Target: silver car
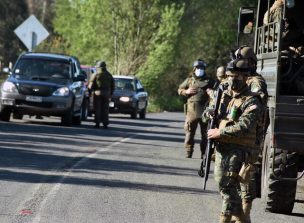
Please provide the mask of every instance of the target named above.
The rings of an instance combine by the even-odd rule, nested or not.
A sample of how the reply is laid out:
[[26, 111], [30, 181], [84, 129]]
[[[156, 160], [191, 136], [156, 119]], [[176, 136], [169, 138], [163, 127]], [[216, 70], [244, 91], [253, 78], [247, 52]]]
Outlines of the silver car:
[[85, 85], [85, 76], [82, 72], [79, 61], [75, 57], [56, 54], [40, 53], [25, 53], [20, 56], [12, 70], [6, 69], [9, 73], [9, 77], [2, 83], [0, 91], [0, 119], [3, 121], [9, 121], [12, 113], [13, 117], [21, 119], [24, 114], [44, 116], [59, 116], [63, 125], [81, 124], [81, 120], [85, 119], [88, 112], [88, 102], [89, 98], [88, 91]]

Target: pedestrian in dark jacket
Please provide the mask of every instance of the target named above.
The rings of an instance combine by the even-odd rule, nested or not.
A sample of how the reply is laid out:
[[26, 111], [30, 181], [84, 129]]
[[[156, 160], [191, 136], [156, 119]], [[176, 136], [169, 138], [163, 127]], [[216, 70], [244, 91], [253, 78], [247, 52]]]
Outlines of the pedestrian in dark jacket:
[[102, 122], [104, 128], [108, 128], [109, 122], [109, 103], [113, 94], [115, 85], [113, 76], [110, 74], [106, 68], [106, 63], [103, 61], [98, 61], [96, 64], [96, 71], [91, 77], [89, 83], [89, 89], [91, 89], [93, 94], [95, 121], [95, 128], [99, 128], [100, 126], [100, 122]]

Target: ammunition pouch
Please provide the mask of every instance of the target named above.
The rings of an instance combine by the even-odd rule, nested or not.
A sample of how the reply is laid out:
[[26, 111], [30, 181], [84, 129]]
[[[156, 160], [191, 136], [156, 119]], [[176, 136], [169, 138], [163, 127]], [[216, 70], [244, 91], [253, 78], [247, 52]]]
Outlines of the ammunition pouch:
[[243, 163], [243, 164], [239, 173], [233, 172], [225, 172], [225, 174], [224, 175], [228, 177], [236, 178], [240, 183], [245, 184], [249, 184], [251, 176], [251, 172], [254, 170], [254, 166], [251, 164], [247, 163]]

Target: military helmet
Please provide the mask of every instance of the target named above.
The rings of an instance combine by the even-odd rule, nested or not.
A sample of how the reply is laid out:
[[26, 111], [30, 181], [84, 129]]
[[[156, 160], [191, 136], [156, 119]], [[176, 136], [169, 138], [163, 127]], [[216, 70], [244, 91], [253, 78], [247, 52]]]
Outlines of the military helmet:
[[106, 65], [105, 61], [97, 61], [95, 67], [99, 68], [103, 68], [107, 66]]
[[242, 58], [251, 60], [255, 63], [253, 64], [257, 64], [257, 58], [255, 53], [254, 52], [253, 48], [245, 45], [246, 46], [242, 46], [238, 48], [235, 52], [236, 59], [237, 58]]
[[217, 69], [216, 76], [221, 78], [222, 77], [226, 76], [225, 75], [225, 67], [223, 66], [219, 66]]
[[201, 68], [205, 69], [206, 67], [206, 63], [201, 59], [197, 59], [199, 60], [194, 61], [193, 66], [193, 68]]
[[251, 67], [249, 65], [248, 60], [240, 58], [236, 58], [228, 63], [226, 68], [227, 72], [227, 73], [234, 72], [239, 72], [244, 74], [248, 74], [251, 70]]

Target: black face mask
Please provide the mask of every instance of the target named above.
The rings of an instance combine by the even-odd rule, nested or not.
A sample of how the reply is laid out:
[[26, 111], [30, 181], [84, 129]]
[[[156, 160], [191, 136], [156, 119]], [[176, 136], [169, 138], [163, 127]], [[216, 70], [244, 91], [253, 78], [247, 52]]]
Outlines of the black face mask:
[[234, 91], [238, 92], [242, 89], [243, 89], [246, 84], [247, 83], [243, 80], [234, 79], [230, 79], [229, 81], [228, 79], [229, 88]]

